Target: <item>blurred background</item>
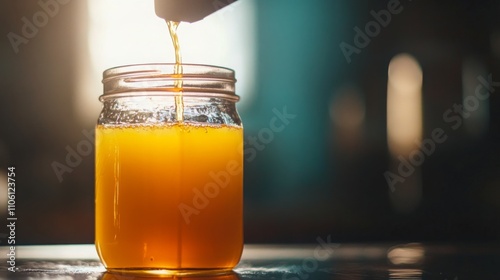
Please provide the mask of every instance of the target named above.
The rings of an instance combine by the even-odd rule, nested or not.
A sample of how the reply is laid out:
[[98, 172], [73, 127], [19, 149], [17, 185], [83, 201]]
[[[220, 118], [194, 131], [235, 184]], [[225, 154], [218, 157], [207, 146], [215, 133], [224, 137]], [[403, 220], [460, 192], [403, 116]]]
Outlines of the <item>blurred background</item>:
[[[331, 235], [335, 242], [438, 241], [474, 242], [498, 241], [500, 234], [500, 38], [500, 1], [412, 1], [240, 0], [199, 22], [179, 26], [179, 32], [184, 62], [220, 65], [236, 69], [239, 110], [245, 126], [245, 239], [247, 243], [314, 243], [317, 236]], [[94, 243], [94, 169], [93, 131], [100, 109], [98, 97], [102, 92], [101, 76], [106, 68], [133, 63], [174, 62], [174, 54], [165, 23], [154, 15], [153, 0], [134, 0], [47, 0], [31, 1], [1, 0], [0, 22], [0, 199], [1, 219], [5, 219], [7, 207], [7, 166], [16, 166], [16, 241], [23, 244]], [[283, 119], [284, 129], [272, 130], [272, 118]], [[213, 4], [225, 5], [233, 1], [219, 0]]]

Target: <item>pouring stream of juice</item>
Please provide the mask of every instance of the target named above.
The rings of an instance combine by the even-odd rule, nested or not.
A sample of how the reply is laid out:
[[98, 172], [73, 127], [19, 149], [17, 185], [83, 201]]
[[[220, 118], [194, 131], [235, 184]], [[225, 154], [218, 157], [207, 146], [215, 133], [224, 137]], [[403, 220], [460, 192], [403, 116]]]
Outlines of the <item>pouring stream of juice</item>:
[[[179, 41], [178, 39], [177, 30], [180, 22], [166, 21], [175, 51], [175, 61], [174, 76], [178, 78], [182, 78], [182, 60]], [[182, 80], [178, 79], [175, 83], [175, 90], [179, 93], [175, 96], [176, 118], [178, 122], [183, 122], [183, 115], [184, 107], [183, 109], [182, 86]]]
[[[184, 103], [183, 105], [182, 86], [183, 86], [182, 79], [182, 60], [180, 46], [177, 31], [180, 22], [170, 21], [166, 21], [168, 27], [171, 39], [174, 47], [175, 53], [175, 57], [174, 76], [179, 79], [175, 81], [175, 89], [177, 93], [174, 98], [175, 98], [175, 102], [176, 118], [179, 123], [183, 123]], [[182, 267], [182, 220], [179, 214], [178, 219], [178, 235], [177, 258], [177, 265], [179, 268]], [[182, 200], [182, 188], [183, 187], [179, 186], [179, 204]], [[182, 165], [182, 163], [178, 163]]]

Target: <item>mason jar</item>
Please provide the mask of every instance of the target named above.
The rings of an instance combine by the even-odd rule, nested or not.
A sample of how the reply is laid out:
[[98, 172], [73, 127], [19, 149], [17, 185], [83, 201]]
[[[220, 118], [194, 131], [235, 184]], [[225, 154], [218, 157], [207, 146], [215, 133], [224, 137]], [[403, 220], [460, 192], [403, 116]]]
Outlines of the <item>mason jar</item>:
[[229, 272], [239, 262], [243, 247], [243, 128], [235, 105], [239, 98], [235, 93], [235, 74], [233, 70], [216, 66], [182, 64], [181, 75], [175, 64], [143, 64], [116, 67], [106, 70], [103, 75], [104, 94], [99, 98], [103, 105], [96, 128], [95, 191], [95, 208], [96, 222], [95, 241], [98, 254], [107, 271], [153, 274], [172, 274], [179, 275]]

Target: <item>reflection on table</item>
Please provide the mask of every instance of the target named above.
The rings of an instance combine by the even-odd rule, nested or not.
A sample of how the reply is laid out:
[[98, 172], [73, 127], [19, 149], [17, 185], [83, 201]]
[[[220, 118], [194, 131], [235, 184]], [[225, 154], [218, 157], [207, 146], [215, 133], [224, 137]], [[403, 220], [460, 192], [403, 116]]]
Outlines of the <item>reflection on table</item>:
[[[188, 278], [192, 280], [233, 280], [256, 279], [299, 280], [332, 279], [443, 279], [451, 280], [460, 279], [498, 279], [500, 271], [496, 271], [500, 264], [500, 248], [499, 244], [465, 245], [428, 245], [416, 243], [404, 244], [335, 244], [318, 237], [318, 244], [302, 245], [246, 245], [241, 262], [232, 272], [222, 275], [182, 277], [162, 277], [161, 275], [144, 277], [135, 275], [110, 273], [106, 272], [99, 260], [93, 245], [16, 246], [15, 272], [9, 271], [10, 263], [3, 261], [0, 279], [25, 280], [47, 279], [64, 280], [148, 280], [171, 278]], [[5, 256], [9, 251], [7, 247], [1, 247], [1, 255]]]

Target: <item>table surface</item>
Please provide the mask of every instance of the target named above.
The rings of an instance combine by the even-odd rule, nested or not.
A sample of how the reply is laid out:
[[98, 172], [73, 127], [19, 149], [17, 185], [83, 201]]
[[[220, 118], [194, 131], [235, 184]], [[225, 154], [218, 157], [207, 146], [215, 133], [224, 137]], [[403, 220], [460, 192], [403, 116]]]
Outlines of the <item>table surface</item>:
[[[434, 245], [414, 243], [403, 244], [334, 244], [319, 237], [316, 244], [302, 245], [246, 245], [240, 263], [234, 270], [233, 274], [222, 276], [201, 277], [205, 280], [233, 280], [256, 279], [300, 280], [331, 279], [446, 279], [451, 280], [474, 279], [500, 279], [500, 244]], [[47, 279], [82, 280], [127, 280], [156, 279], [149, 277], [139, 277], [106, 273], [96, 254], [94, 245], [61, 245], [15, 246], [15, 272], [9, 271], [10, 264], [5, 259], [10, 252], [9, 247], [0, 247], [1, 263], [0, 279], [25, 280]]]

